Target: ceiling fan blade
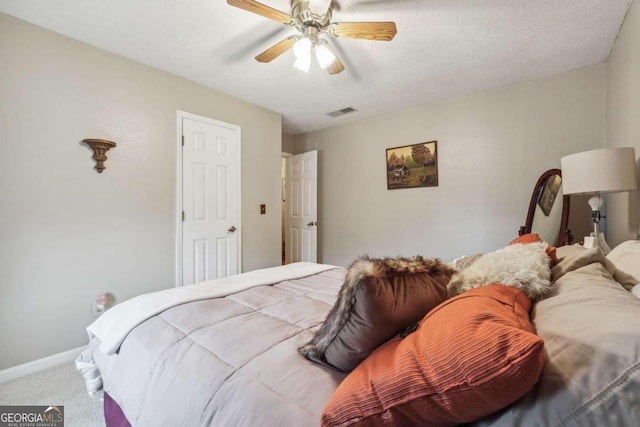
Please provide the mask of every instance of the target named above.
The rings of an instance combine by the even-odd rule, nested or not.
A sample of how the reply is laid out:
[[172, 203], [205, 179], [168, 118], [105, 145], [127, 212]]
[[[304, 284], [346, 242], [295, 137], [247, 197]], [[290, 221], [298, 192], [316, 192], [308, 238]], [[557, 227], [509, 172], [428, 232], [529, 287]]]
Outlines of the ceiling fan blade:
[[257, 61], [262, 63], [266, 63], [270, 62], [282, 54], [286, 51], [292, 48], [296, 40], [296, 36], [291, 36], [277, 43], [255, 57]]
[[332, 37], [338, 37], [362, 39], [382, 41], [391, 41], [397, 33], [396, 24], [393, 22], [343, 22], [339, 23], [334, 23], [329, 25], [328, 32]]
[[290, 15], [253, 0], [227, 0], [227, 3], [232, 6], [248, 11], [285, 24], [291, 23], [293, 19]]
[[336, 55], [336, 58], [334, 62], [327, 68], [328, 74], [333, 75], [338, 74], [345, 70], [345, 67], [338, 57]]

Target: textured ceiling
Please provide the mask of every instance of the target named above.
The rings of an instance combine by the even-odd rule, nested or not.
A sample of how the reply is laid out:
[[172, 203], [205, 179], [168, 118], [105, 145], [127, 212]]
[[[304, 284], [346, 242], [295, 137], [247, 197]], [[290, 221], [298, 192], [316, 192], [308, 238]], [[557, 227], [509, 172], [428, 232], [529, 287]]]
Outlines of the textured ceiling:
[[[288, 36], [297, 33], [295, 29], [228, 5], [222, 0], [0, 0], [0, 11], [73, 38], [186, 78], [282, 114], [284, 132], [293, 134], [315, 130], [382, 113], [462, 96], [479, 91], [546, 76], [606, 61], [632, 0], [337, 0], [332, 21], [396, 21], [398, 33], [391, 42], [344, 39], [329, 40], [347, 68], [343, 73], [331, 76], [314, 64], [308, 74], [293, 68], [294, 55], [289, 51], [268, 64], [257, 63], [253, 58], [268, 47]], [[263, 0], [266, 5], [290, 13], [290, 0]], [[325, 113], [351, 106], [359, 111], [337, 118], [331, 118]]]

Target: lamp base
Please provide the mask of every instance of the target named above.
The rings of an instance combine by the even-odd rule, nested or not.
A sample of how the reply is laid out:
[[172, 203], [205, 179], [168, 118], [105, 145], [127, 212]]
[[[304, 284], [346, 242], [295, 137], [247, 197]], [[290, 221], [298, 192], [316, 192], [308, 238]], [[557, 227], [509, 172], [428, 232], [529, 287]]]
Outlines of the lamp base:
[[604, 234], [600, 233], [596, 235], [592, 232], [590, 236], [585, 236], [583, 246], [588, 249], [598, 247], [602, 250], [605, 255], [609, 253], [611, 250], [605, 239]]

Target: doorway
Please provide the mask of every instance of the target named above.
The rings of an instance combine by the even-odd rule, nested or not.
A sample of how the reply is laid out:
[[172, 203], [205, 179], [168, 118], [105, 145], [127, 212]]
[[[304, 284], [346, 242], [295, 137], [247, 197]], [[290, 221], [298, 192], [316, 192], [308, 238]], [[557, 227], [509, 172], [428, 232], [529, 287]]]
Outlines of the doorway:
[[286, 157], [285, 177], [283, 186], [284, 202], [283, 211], [284, 249], [284, 263], [301, 262], [317, 262], [317, 229], [318, 225], [317, 204], [317, 187], [318, 153], [316, 150]]
[[286, 265], [286, 241], [287, 219], [287, 188], [286, 184], [287, 172], [287, 166], [288, 158], [293, 155], [290, 153], [282, 152], [281, 155], [281, 222], [282, 226], [281, 241], [281, 261], [282, 265]]

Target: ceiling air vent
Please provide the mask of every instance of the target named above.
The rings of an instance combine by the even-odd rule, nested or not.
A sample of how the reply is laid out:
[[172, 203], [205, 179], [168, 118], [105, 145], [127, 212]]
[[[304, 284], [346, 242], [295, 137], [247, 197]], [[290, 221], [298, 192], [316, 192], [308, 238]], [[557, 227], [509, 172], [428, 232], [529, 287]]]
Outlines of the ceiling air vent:
[[350, 113], [358, 111], [352, 107], [348, 107], [328, 113], [326, 114], [332, 118], [336, 118], [344, 115]]

